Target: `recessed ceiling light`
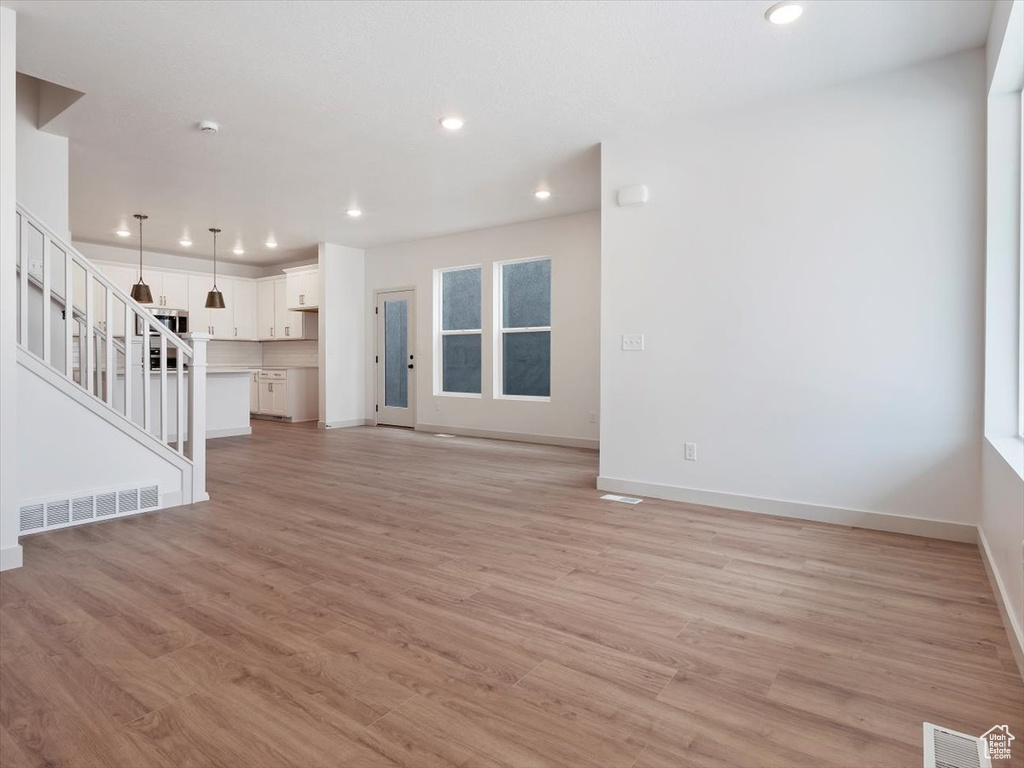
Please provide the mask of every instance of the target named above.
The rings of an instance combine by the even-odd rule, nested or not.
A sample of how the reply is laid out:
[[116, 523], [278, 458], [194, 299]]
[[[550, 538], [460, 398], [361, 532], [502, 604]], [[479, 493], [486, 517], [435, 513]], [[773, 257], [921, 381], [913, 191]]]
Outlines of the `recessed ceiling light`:
[[802, 6], [797, 3], [788, 1], [778, 3], [770, 7], [765, 14], [765, 18], [770, 22], [777, 25], [783, 25], [791, 23], [800, 17], [803, 12]]
[[347, 214], [349, 217], [356, 218], [360, 217], [362, 215], [362, 211], [357, 208], [351, 208], [347, 210]]
[[237, 246], [233, 249], [233, 253], [236, 255], [242, 255], [246, 252], [244, 250], [241, 246]]
[[459, 131], [464, 125], [464, 121], [462, 118], [454, 116], [449, 116], [441, 118], [440, 123], [442, 127], [449, 131]]
[[189, 238], [185, 237], [185, 238], [180, 239], [179, 244], [184, 247], [189, 247], [193, 244], [191, 240]]
[[550, 191], [541, 189], [543, 190], [538, 190], [534, 193], [536, 198], [543, 200], [550, 198], [551, 194]]
[[276, 248], [277, 246], [277, 242], [272, 239], [268, 239], [264, 245], [268, 248]]
[[125, 229], [120, 229], [116, 231], [116, 234], [121, 237], [128, 237], [132, 234], [129, 230]]

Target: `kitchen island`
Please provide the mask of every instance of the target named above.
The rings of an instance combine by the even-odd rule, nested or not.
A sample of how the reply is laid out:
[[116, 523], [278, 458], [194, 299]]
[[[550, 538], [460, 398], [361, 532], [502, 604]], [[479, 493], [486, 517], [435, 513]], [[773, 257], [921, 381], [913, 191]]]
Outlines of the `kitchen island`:
[[[250, 369], [238, 367], [223, 367], [209, 366], [206, 373], [207, 413], [207, 439], [251, 434], [249, 411]], [[168, 441], [177, 440], [177, 411], [179, 375], [177, 370], [168, 370], [167, 375]], [[160, 371], [147, 371], [150, 390], [150, 416], [153, 427], [159, 431], [161, 402], [160, 392], [161, 376]], [[132, 382], [132, 419], [141, 426], [143, 422], [143, 392], [142, 371], [135, 370]], [[124, 403], [124, 374], [122, 369], [115, 382], [114, 403]], [[187, 392], [189, 371], [185, 370], [180, 383], [184, 386], [183, 395]], [[182, 419], [187, 434], [187, 412]]]

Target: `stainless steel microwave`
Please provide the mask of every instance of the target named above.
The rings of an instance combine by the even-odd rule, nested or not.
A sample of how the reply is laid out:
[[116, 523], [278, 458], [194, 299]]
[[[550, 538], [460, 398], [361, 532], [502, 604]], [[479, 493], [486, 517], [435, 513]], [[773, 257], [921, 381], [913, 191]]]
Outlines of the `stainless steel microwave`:
[[[155, 321], [163, 325], [172, 332], [180, 336], [189, 332], [188, 321], [188, 312], [184, 310], [161, 309], [151, 313], [151, 318]], [[143, 335], [143, 325], [141, 317], [136, 316], [136, 335]], [[150, 334], [158, 333], [154, 328]]]

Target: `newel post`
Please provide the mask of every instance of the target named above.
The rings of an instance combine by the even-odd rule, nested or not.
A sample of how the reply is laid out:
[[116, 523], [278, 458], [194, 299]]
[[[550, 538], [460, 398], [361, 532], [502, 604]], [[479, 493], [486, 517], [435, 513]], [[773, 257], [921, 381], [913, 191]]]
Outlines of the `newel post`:
[[187, 377], [189, 384], [187, 436], [188, 437], [186, 454], [193, 464], [191, 499], [187, 500], [183, 499], [183, 503], [196, 503], [209, 499], [206, 489], [206, 449], [207, 399], [206, 394], [207, 348], [208, 342], [211, 338], [210, 334], [193, 332], [185, 335], [185, 339], [192, 345], [193, 353]]

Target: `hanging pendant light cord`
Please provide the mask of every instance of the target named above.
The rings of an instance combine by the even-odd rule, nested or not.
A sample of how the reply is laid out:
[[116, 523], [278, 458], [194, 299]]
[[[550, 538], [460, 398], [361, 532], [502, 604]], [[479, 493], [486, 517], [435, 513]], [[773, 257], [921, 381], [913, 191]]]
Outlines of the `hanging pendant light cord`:
[[139, 257], [140, 261], [139, 278], [139, 283], [143, 283], [143, 222], [149, 217], [143, 214], [134, 214], [133, 216], [139, 221]]
[[214, 280], [213, 289], [217, 291], [217, 263], [216, 250], [217, 234], [217, 230], [210, 230], [213, 231], [213, 237], [214, 241], [213, 246], [214, 268]]

